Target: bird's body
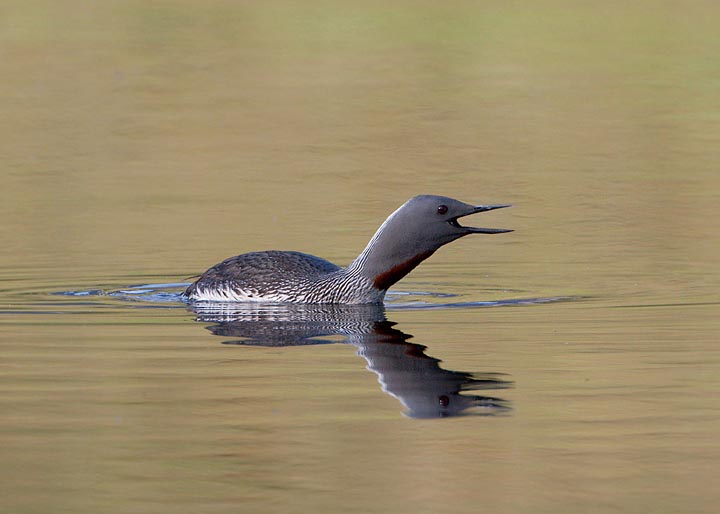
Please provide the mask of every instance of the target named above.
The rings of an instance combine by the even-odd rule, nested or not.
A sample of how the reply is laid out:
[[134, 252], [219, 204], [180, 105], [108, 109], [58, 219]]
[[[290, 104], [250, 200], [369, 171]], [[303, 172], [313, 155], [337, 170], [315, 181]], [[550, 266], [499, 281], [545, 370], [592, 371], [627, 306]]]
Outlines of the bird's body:
[[255, 301], [305, 303], [377, 303], [383, 301], [370, 282], [347, 269], [315, 256], [299, 252], [285, 251], [264, 251], [244, 254], [230, 258], [212, 267], [187, 289], [186, 294], [191, 299], [214, 301]]
[[361, 254], [349, 265], [343, 268], [319, 257], [293, 251], [269, 251], [248, 253], [232, 257], [210, 268], [188, 287], [184, 294], [189, 300], [230, 302], [325, 303], [352, 304], [382, 303], [387, 289], [403, 277], [443, 245], [470, 233], [493, 233], [510, 232], [503, 229], [482, 229], [459, 226], [457, 218], [475, 213], [505, 207], [509, 205], [472, 206], [446, 197], [423, 195], [412, 198], [388, 217], [375, 234]]

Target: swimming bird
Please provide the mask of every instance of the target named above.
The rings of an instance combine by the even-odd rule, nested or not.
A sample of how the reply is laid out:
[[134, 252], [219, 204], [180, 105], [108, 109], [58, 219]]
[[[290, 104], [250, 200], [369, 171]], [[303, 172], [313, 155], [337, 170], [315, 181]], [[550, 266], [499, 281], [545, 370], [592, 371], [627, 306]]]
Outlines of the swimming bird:
[[294, 251], [265, 251], [248, 253], [229, 258], [206, 271], [182, 293], [187, 299], [196, 301], [363, 304], [382, 303], [387, 290], [442, 246], [470, 234], [495, 234], [513, 231], [505, 229], [477, 228], [460, 225], [457, 219], [473, 214], [508, 207], [510, 204], [470, 205], [451, 198], [433, 195], [420, 195], [410, 199], [390, 215], [380, 227], [357, 258], [345, 268], [318, 257]]

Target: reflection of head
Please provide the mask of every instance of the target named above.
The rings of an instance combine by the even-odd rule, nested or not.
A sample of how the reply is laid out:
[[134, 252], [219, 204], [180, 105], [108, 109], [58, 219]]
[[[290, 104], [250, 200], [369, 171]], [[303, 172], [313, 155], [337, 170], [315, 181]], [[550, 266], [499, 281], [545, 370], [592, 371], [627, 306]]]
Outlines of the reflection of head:
[[499, 398], [462, 394], [464, 392], [488, 389], [499, 389], [511, 387], [512, 383], [501, 379], [499, 374], [473, 374], [442, 369], [439, 365], [440, 360], [426, 355], [424, 346], [407, 342], [411, 336], [393, 329], [380, 332], [371, 344], [361, 344], [359, 352], [368, 362], [368, 368], [376, 373], [384, 391], [398, 399], [407, 408], [406, 415], [415, 418], [428, 418], [456, 416], [473, 407], [487, 408], [487, 414], [495, 414], [508, 408], [507, 403]]
[[509, 388], [512, 383], [502, 379], [500, 374], [473, 374], [442, 369], [439, 365], [440, 360], [426, 355], [424, 346], [408, 342], [412, 336], [394, 328], [395, 323], [386, 320], [383, 305], [312, 305], [224, 304], [213, 303], [193, 305], [200, 321], [212, 321], [218, 323], [207, 328], [214, 334], [225, 337], [242, 338], [229, 344], [264, 346], [292, 346], [345, 342], [358, 347], [358, 352], [368, 363], [368, 368], [378, 375], [383, 391], [398, 399], [406, 409], [406, 415], [415, 418], [430, 418], [460, 415], [473, 408], [482, 408], [484, 414], [496, 414], [509, 408], [503, 399], [462, 393], [479, 390]]

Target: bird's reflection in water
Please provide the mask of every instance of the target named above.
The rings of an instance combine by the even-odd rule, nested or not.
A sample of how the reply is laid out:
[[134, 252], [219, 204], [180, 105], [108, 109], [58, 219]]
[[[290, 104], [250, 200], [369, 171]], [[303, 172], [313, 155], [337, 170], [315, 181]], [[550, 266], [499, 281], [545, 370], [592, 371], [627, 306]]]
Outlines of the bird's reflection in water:
[[337, 343], [348, 343], [358, 347], [358, 354], [365, 358], [371, 371], [377, 374], [383, 391], [398, 399], [406, 409], [405, 414], [415, 418], [433, 418], [469, 414], [494, 415], [509, 411], [509, 404], [504, 400], [496, 397], [476, 395], [471, 392], [481, 390], [512, 388], [512, 382], [502, 378], [504, 374], [492, 373], [469, 373], [444, 369], [439, 366], [440, 360], [425, 354], [426, 347], [408, 341], [412, 336], [396, 328], [394, 323], [386, 319], [383, 305], [288, 305], [199, 303], [191, 305], [198, 317], [198, 321], [215, 323], [207, 328], [215, 335], [230, 338], [239, 338], [224, 343], [249, 346], [277, 347]]

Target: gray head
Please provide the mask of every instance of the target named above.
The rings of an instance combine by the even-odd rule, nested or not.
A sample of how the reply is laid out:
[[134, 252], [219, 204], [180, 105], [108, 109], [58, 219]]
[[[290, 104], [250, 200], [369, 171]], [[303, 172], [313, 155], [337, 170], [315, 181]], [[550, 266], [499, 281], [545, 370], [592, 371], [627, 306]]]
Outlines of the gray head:
[[354, 264], [362, 264], [372, 277], [378, 288], [385, 289], [407, 274], [416, 266], [442, 246], [469, 234], [491, 234], [512, 232], [506, 229], [478, 228], [460, 225], [459, 219], [468, 215], [511, 206], [507, 204], [487, 205], [470, 205], [448, 197], [429, 195], [421, 195], [412, 198], [391, 214], [378, 230]]
[[509, 204], [489, 205], [470, 205], [448, 197], [432, 195], [420, 195], [409, 200], [387, 219], [388, 224], [393, 229], [412, 236], [417, 244], [426, 244], [436, 248], [472, 233], [492, 234], [509, 232], [512, 230], [502, 229], [480, 228], [462, 226], [458, 219], [473, 214], [511, 206]]

